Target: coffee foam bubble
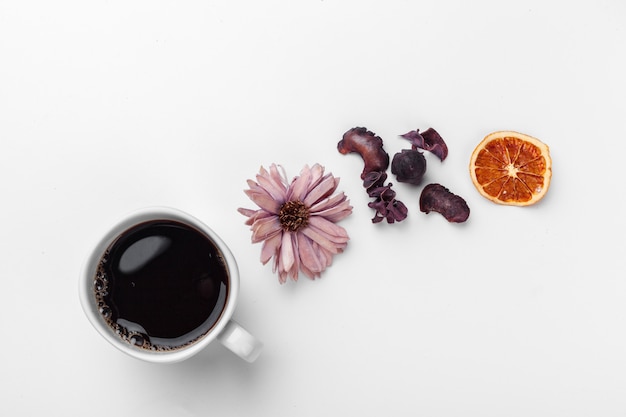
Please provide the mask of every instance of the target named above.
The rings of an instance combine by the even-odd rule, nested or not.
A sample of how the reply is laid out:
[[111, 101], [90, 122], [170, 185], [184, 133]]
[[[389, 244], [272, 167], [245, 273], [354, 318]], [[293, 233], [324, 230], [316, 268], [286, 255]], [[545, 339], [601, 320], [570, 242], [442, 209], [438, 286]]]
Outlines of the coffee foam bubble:
[[170, 351], [184, 348], [193, 344], [204, 335], [200, 335], [192, 340], [191, 340], [176, 346], [172, 346], [153, 342], [144, 328], [139, 325], [123, 319], [115, 319], [113, 307], [108, 304], [105, 298], [109, 293], [110, 281], [108, 276], [104, 270], [109, 258], [108, 250], [100, 260], [95, 277], [94, 276], [93, 288], [97, 306], [100, 314], [106, 323], [121, 340], [133, 346], [146, 350], [161, 352]]

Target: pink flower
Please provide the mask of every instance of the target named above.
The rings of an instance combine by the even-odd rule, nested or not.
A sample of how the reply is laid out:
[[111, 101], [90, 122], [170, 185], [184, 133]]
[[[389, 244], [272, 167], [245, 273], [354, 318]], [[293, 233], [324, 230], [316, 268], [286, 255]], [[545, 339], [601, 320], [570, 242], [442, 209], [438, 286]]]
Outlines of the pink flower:
[[344, 228], [335, 224], [352, 213], [352, 207], [343, 192], [333, 195], [339, 184], [339, 179], [330, 174], [324, 175], [324, 167], [316, 163], [311, 167], [305, 166], [297, 177], [289, 184], [284, 173], [281, 173], [276, 165], [272, 164], [268, 172], [263, 166], [256, 178], [257, 182], [248, 179], [249, 189], [245, 191], [249, 198], [261, 208], [257, 210], [238, 208], [239, 212], [248, 217], [246, 224], [251, 226], [253, 243], [263, 242], [261, 253], [261, 262], [265, 264], [274, 257], [273, 271], [278, 273], [280, 282], [285, 283], [288, 276], [297, 282], [299, 271], [314, 280], [331, 264], [334, 255], [342, 252], [346, 246], [349, 238]]

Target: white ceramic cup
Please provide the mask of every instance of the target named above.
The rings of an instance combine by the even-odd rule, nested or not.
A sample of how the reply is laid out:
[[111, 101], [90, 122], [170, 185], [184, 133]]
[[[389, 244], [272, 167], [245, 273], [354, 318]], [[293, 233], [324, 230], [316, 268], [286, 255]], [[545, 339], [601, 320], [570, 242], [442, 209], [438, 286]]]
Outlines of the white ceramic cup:
[[[93, 248], [84, 265], [79, 279], [79, 295], [82, 307], [89, 321], [102, 336], [115, 347], [130, 356], [150, 362], [167, 363], [179, 362], [196, 354], [216, 339], [230, 350], [248, 362], [253, 362], [259, 355], [263, 345], [232, 318], [238, 297], [240, 282], [237, 264], [230, 250], [217, 234], [197, 218], [179, 210], [165, 207], [154, 207], [142, 209], [130, 214], [109, 229]], [[124, 232], [133, 226], [152, 220], [169, 220], [176, 221], [189, 225], [201, 232], [213, 242], [221, 252], [228, 271], [229, 281], [228, 286], [229, 290], [225, 306], [216, 324], [203, 336], [191, 344], [168, 351], [153, 351], [134, 346], [117, 335], [99, 312], [94, 291], [94, 283], [98, 266], [103, 255], [109, 246]]]

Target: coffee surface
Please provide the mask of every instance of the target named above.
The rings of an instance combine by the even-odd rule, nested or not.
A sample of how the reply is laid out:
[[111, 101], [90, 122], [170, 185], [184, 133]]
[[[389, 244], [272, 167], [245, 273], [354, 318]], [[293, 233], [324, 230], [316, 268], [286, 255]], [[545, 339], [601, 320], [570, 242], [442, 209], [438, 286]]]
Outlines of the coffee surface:
[[218, 320], [225, 306], [228, 295], [228, 271], [221, 253], [212, 241], [198, 230], [185, 224], [169, 220], [156, 220], [143, 223], [126, 230], [109, 247], [100, 262], [94, 282], [94, 291], [100, 312], [114, 332], [127, 342], [142, 348], [154, 350], [171, 350], [189, 345], [208, 332]]

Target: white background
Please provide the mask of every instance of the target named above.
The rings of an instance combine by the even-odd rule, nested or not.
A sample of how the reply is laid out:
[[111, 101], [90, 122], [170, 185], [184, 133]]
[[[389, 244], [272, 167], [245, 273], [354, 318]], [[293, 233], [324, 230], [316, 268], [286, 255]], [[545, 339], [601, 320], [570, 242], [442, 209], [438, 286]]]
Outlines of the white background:
[[[226, 1], [0, 1], [0, 243], [1, 415], [302, 416], [339, 415], [380, 416], [626, 416], [626, 318], [624, 157], [626, 138], [626, 3], [620, 0], [564, 1]], [[202, 219], [224, 238], [239, 262], [243, 288], [235, 317], [266, 344], [257, 363], [247, 364], [216, 344], [184, 363], [154, 366], [128, 357], [105, 342], [84, 318], [77, 296], [78, 273], [90, 247], [108, 227], [131, 210], [153, 205], [175, 206]], [[270, 266], [263, 266], [238, 207], [256, 208], [243, 192], [247, 179], [272, 162], [282, 164], [292, 177], [306, 164], [320, 163], [338, 177], [355, 210], [342, 224], [352, 237], [348, 247], [320, 279], [280, 285]], [[358, 155], [340, 155], [335, 148], [343, 133], [353, 126], [365, 126], [382, 137], [391, 156], [409, 144], [397, 136], [414, 129], [436, 128], [448, 143], [450, 154], [443, 164], [429, 154], [426, 182], [439, 182], [466, 199], [472, 210], [468, 223], [457, 225], [418, 211], [419, 188], [394, 183], [399, 199], [409, 207], [409, 219], [396, 225], [370, 224], [373, 214], [359, 177], [363, 165]], [[466, 170], [472, 149], [486, 134], [496, 130], [516, 130], [538, 137], [551, 147], [554, 177], [547, 197], [534, 207], [500, 207], [478, 195]]]

